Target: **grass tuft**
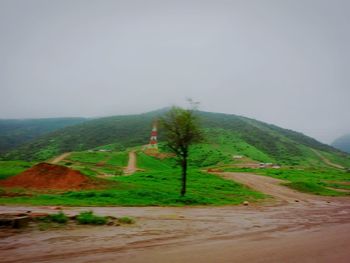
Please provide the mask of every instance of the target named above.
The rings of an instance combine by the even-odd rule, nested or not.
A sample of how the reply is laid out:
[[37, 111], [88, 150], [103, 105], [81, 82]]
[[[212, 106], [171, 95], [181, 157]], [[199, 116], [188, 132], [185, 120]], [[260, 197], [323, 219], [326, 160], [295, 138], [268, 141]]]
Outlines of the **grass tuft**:
[[105, 217], [94, 215], [92, 211], [84, 211], [79, 214], [76, 219], [81, 224], [86, 224], [99, 225], [103, 225], [107, 223], [107, 218]]
[[128, 217], [120, 217], [122, 218], [118, 218], [118, 222], [124, 224], [134, 224], [135, 222], [136, 221], [132, 218]]
[[43, 221], [50, 222], [58, 223], [61, 224], [65, 224], [67, 223], [69, 219], [63, 212], [59, 212], [59, 213], [48, 215], [47, 217], [43, 218]]

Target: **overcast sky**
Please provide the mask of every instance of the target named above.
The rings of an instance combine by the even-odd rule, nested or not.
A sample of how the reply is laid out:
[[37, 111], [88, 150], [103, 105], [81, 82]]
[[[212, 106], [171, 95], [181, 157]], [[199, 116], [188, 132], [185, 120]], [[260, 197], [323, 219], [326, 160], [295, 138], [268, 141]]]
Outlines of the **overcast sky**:
[[103, 116], [145, 112], [174, 104], [183, 105], [188, 96], [201, 103], [201, 110], [236, 114], [254, 118], [301, 132], [327, 143], [350, 130], [350, 0], [252, 0], [232, 1], [216, 0], [207, 1], [177, 0], [141, 1], [71, 0], [0, 0], [0, 118], [26, 118], [72, 116]]

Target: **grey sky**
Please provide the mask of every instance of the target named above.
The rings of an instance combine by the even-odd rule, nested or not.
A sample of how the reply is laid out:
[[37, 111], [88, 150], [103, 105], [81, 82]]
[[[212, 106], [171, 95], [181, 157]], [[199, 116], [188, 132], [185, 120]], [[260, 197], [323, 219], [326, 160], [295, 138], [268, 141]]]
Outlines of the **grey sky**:
[[137, 1], [127, 0], [123, 1], [25, 0], [0, 0], [0, 118], [54, 117], [61, 116], [101, 116], [143, 112], [174, 104], [183, 105], [186, 98], [191, 97], [200, 102], [203, 110], [243, 115], [299, 131], [328, 143], [338, 136], [350, 131], [350, 1], [332, 0], [257, 0], [227, 1], [219, 0], [203, 1], [181, 0]]

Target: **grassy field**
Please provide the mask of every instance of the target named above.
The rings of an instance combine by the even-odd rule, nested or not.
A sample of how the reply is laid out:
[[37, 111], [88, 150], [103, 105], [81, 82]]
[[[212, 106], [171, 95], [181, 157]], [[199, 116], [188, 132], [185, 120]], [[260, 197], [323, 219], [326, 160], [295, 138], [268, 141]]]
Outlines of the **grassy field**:
[[287, 181], [286, 185], [292, 188], [302, 192], [312, 193], [312, 194], [328, 196], [339, 196], [350, 195], [350, 193], [342, 192], [336, 189], [345, 190], [350, 190], [350, 173], [345, 171], [327, 168], [307, 168], [303, 169], [297, 168], [293, 169], [289, 168], [281, 169], [263, 169], [241, 168], [224, 168], [223, 171], [240, 172], [246, 172], [264, 175], [269, 176]]
[[220, 205], [239, 204], [246, 200], [252, 202], [264, 198], [263, 194], [251, 190], [243, 186], [232, 181], [228, 181], [213, 175], [191, 170], [188, 177], [188, 194], [184, 197], [180, 197], [179, 193], [180, 189], [180, 177], [178, 172], [174, 170], [158, 172], [139, 172], [131, 176], [121, 176], [110, 179], [117, 184], [109, 189], [101, 190], [77, 191], [70, 191], [59, 194], [35, 194], [34, 196], [5, 197], [0, 198], [0, 204], [22, 204], [45, 205], [84, 206], [172, 206], [195, 205]]
[[64, 165], [76, 170], [78, 170], [84, 174], [89, 176], [106, 175], [123, 175], [123, 167], [127, 166], [128, 158], [128, 152], [87, 152], [75, 152], [70, 155], [63, 161], [58, 164]]
[[[108, 179], [111, 183], [108, 189], [100, 190], [78, 191], [70, 191], [58, 193], [53, 192], [49, 193], [31, 192], [20, 190], [14, 190], [20, 195], [16, 197], [0, 197], [0, 204], [22, 204], [45, 205], [86, 206], [172, 206], [195, 205], [220, 205], [239, 204], [246, 200], [252, 202], [257, 201], [264, 198], [264, 195], [232, 181], [225, 180], [217, 176], [201, 172], [196, 169], [190, 168], [188, 178], [188, 194], [184, 197], [180, 197], [180, 170], [175, 167], [176, 163], [174, 159], [170, 158], [160, 160], [142, 153], [137, 153], [137, 166], [145, 171], [135, 173], [131, 176], [112, 176]], [[79, 153], [73, 153], [69, 158], [63, 162], [74, 168], [78, 168], [84, 173], [90, 176], [95, 176], [106, 169], [113, 169], [121, 166], [125, 166], [127, 162], [127, 152], [81, 152]], [[98, 163], [106, 165], [104, 166], [97, 166]], [[32, 196], [25, 196], [29, 194]]]
[[[101, 190], [54, 192], [33, 192], [19, 189], [13, 190], [19, 195], [10, 198], [3, 194], [0, 198], [0, 204], [64, 205], [69, 206], [172, 206], [195, 205], [230, 205], [239, 204], [246, 200], [250, 202], [258, 201], [266, 197], [264, 195], [232, 181], [226, 180], [215, 175], [199, 172], [204, 167], [219, 165], [231, 165], [235, 162], [231, 156], [243, 152], [250, 156], [254, 156], [256, 160], [265, 161], [274, 161], [272, 159], [253, 147], [248, 145], [224, 132], [219, 132], [215, 143], [210, 141], [197, 145], [191, 149], [188, 180], [188, 194], [184, 197], [180, 197], [180, 171], [174, 158], [168, 158], [161, 160], [147, 155], [141, 152], [137, 152], [137, 167], [142, 170], [130, 176], [123, 176], [123, 169], [128, 163], [128, 152], [105, 152], [93, 151], [75, 152], [59, 164], [68, 166], [92, 177], [107, 175], [110, 182], [109, 188]], [[225, 168], [226, 171], [248, 172], [260, 174], [286, 180], [286, 185], [300, 191], [319, 195], [334, 196], [349, 195], [344, 192], [337, 191], [337, 189], [350, 190], [350, 174], [344, 171], [328, 168], [315, 158], [315, 169], [310, 168], [310, 162], [302, 169], [297, 168], [269, 169]], [[32, 163], [17, 161], [2, 161], [0, 165], [0, 180], [16, 174], [31, 166]], [[307, 153], [314, 157], [312, 151]]]
[[31, 167], [34, 163], [30, 162], [20, 161], [0, 161], [0, 180], [3, 179], [5, 179], [9, 177], [17, 174]]
[[71, 154], [68, 158], [68, 160], [75, 162], [98, 164], [100, 163], [118, 166], [122, 167], [127, 165], [128, 158], [128, 154], [125, 152], [76, 152]]

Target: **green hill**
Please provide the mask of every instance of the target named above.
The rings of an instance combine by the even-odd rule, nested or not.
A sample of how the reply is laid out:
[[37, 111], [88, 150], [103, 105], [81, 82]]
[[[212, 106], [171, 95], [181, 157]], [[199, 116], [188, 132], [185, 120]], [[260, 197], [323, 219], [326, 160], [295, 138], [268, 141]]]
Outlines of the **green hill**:
[[[191, 164], [197, 166], [208, 166], [220, 163], [227, 163], [232, 162], [232, 155], [241, 155], [258, 162], [267, 162], [291, 165], [298, 165], [321, 166], [325, 164], [315, 152], [316, 151], [331, 161], [346, 166], [350, 166], [350, 156], [328, 145], [323, 144], [303, 134], [240, 116], [227, 114], [204, 112], [198, 112], [206, 137], [206, 141], [192, 148]], [[42, 136], [3, 155], [3, 159], [38, 160], [44, 160], [64, 152], [75, 151], [81, 151], [107, 145], [108, 149], [121, 150], [130, 147], [147, 144], [153, 120], [163, 114], [166, 110], [159, 110], [143, 114], [108, 117], [90, 120], [79, 124], [64, 128]], [[159, 140], [162, 139], [160, 130]]]
[[81, 118], [45, 118], [43, 119], [0, 119], [0, 154], [5, 153], [21, 145], [38, 137], [51, 132], [68, 126], [77, 124], [82, 122], [87, 119]]
[[345, 152], [350, 153], [350, 134], [346, 134], [346, 135], [340, 137], [335, 140], [332, 144], [332, 146]]

